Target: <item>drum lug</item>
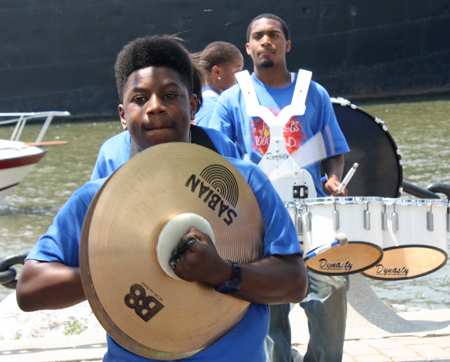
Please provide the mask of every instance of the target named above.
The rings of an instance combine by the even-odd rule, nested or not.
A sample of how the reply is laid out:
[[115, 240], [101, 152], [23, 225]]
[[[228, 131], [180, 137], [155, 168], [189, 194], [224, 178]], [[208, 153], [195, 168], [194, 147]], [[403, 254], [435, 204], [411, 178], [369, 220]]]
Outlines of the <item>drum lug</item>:
[[311, 231], [312, 227], [311, 223], [311, 219], [312, 217], [311, 212], [306, 212], [306, 213], [302, 215], [303, 223], [303, 230], [305, 233]]
[[381, 216], [382, 225], [382, 229], [383, 231], [387, 231], [388, 230], [387, 223], [387, 215], [386, 211], [382, 211]]
[[398, 231], [399, 227], [398, 222], [398, 214], [394, 211], [392, 214], [392, 230], [394, 233]]
[[447, 232], [450, 232], [450, 216], [449, 209], [447, 209]]
[[297, 212], [295, 216], [295, 225], [299, 239], [301, 239], [301, 237], [303, 234], [303, 229], [302, 216], [301, 214]]
[[370, 211], [368, 210], [364, 210], [364, 218], [363, 216], [364, 224], [364, 229], [366, 230], [370, 230]]
[[335, 231], [339, 230], [340, 225], [339, 224], [339, 212], [337, 210], [333, 210], [332, 213], [333, 227]]
[[427, 211], [427, 230], [430, 231], [434, 231], [434, 225], [433, 214], [430, 210], [428, 213]]

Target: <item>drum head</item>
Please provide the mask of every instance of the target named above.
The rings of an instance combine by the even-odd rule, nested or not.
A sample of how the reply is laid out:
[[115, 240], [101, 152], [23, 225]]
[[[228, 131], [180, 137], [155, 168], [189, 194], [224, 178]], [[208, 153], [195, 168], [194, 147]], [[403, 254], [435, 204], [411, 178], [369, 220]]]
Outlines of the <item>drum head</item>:
[[309, 270], [319, 274], [330, 275], [347, 275], [359, 273], [374, 266], [382, 260], [383, 256], [383, 252], [380, 246], [371, 243], [363, 242], [350, 242], [345, 247], [341, 248], [337, 246], [332, 248], [324, 253], [310, 259], [306, 257], [304, 260], [306, 265]]
[[349, 192], [349, 196], [366, 196], [399, 197], [403, 178], [403, 171], [400, 163], [401, 157], [400, 153], [393, 139], [381, 121], [372, 116], [368, 113], [344, 100], [332, 99], [333, 106], [338, 122], [350, 148], [350, 152], [345, 154], [344, 176], [354, 164], [358, 162], [359, 166], [348, 187]]
[[446, 264], [447, 260], [447, 252], [441, 249], [425, 245], [410, 245], [405, 247], [393, 248], [388, 248], [384, 250], [384, 255], [382, 261], [373, 268], [366, 270], [363, 274], [367, 277], [380, 280], [402, 280], [411, 279], [424, 276], [438, 270]]

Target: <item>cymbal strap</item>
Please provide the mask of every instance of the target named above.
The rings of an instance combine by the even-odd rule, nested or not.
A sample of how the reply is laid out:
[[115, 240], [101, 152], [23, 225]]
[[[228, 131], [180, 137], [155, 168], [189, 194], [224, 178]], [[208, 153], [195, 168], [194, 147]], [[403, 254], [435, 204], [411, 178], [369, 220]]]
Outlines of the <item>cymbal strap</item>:
[[174, 271], [180, 261], [182, 256], [190, 247], [190, 246], [194, 244], [197, 240], [195, 237], [189, 237], [186, 242], [185, 242], [177, 249], [175, 254], [170, 258], [169, 263], [169, 264]]

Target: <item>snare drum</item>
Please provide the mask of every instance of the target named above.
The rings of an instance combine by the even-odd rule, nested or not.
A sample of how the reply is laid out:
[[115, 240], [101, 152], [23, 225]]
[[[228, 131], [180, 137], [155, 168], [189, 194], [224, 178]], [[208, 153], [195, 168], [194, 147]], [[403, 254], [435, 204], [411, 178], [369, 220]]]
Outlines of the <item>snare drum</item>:
[[383, 245], [384, 255], [382, 260], [375, 267], [365, 271], [363, 275], [376, 279], [390, 280], [409, 279], [426, 275], [439, 269], [447, 263], [447, 234], [448, 202], [434, 199], [418, 199], [410, 200], [384, 198], [383, 203], [381, 230], [383, 230]]
[[374, 266], [382, 260], [382, 231], [378, 226], [381, 222], [382, 198], [347, 197], [327, 198], [305, 199], [300, 207], [302, 230], [301, 238], [305, 255], [321, 246], [331, 243], [338, 233], [344, 233], [348, 239], [348, 245], [344, 247], [336, 246], [312, 258], [307, 257], [304, 259], [308, 269], [321, 274], [341, 275], [358, 273]]

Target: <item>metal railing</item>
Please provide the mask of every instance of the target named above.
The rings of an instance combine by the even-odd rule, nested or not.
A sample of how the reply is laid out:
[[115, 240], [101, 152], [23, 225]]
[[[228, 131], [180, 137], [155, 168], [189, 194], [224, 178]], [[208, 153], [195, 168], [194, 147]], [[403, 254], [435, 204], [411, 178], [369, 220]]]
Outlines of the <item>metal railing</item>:
[[402, 182], [403, 191], [408, 193], [414, 196], [424, 199], [438, 199], [440, 198], [438, 194], [439, 193], [446, 195], [447, 199], [450, 199], [450, 185], [442, 183], [433, 183], [429, 185], [424, 189], [420, 187], [406, 181]]
[[15, 289], [18, 281], [17, 276], [17, 269], [13, 266], [19, 264], [23, 265], [28, 252], [25, 252], [13, 255], [12, 255], [0, 260], [0, 284], [7, 288], [11, 289]]
[[46, 118], [46, 119], [35, 142], [36, 146], [40, 144], [54, 116], [70, 116], [70, 113], [66, 111], [48, 111], [44, 112], [20, 112], [4, 113], [0, 113], [0, 118], [11, 117], [15, 117], [11, 119], [0, 121], [0, 125], [12, 124], [16, 123], [16, 125], [11, 136], [10, 141], [19, 141], [21, 135], [27, 121], [31, 119], [38, 118]]

